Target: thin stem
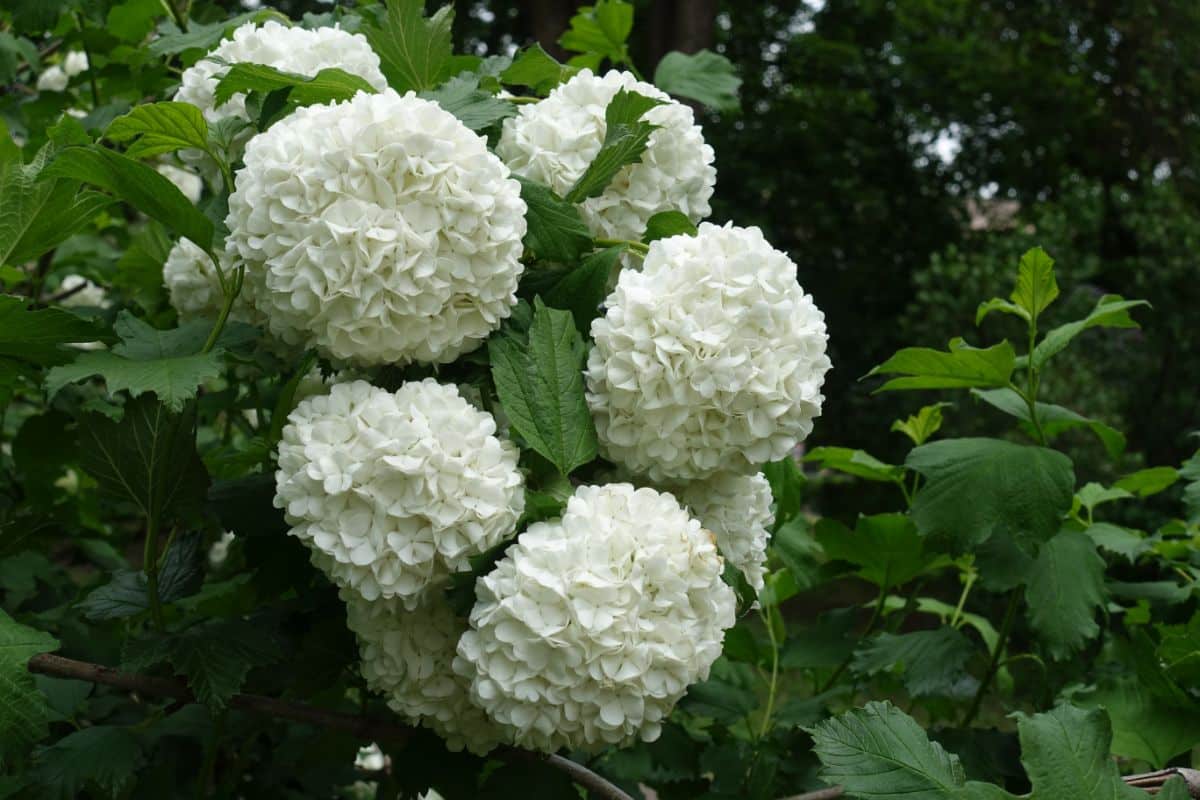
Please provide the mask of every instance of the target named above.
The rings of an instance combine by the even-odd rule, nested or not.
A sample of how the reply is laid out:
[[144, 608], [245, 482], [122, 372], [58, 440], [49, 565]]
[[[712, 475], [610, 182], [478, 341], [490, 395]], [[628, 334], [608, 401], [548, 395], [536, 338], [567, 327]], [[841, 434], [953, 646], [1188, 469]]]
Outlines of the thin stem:
[[198, 777], [197, 792], [197, 800], [203, 800], [209, 795], [209, 787], [213, 785], [213, 780], [220, 741], [223, 735], [228, 711], [223, 709], [216, 715], [210, 740], [206, 748], [204, 761]]
[[595, 245], [600, 247], [626, 246], [632, 251], [643, 256], [648, 252], [648, 245], [638, 241], [623, 239], [614, 239], [598, 238], [593, 240]]
[[767, 700], [758, 734], [759, 739], [765, 737], [770, 730], [776, 697], [778, 680], [779, 664], [779, 646], [769, 612], [760, 608], [759, 613], [766, 627], [771, 646], [772, 661]]
[[1002, 662], [1002, 656], [1012, 629], [1017, 611], [1020, 605], [1022, 594], [1019, 588], [1011, 592], [999, 635], [992, 653], [987, 670], [981, 682], [970, 707], [964, 716], [960, 727], [967, 727], [975, 719], [981, 708], [984, 697]]
[[157, 543], [159, 530], [157, 517], [150, 515], [147, 520], [147, 530], [144, 543], [143, 558], [143, 568], [147, 581], [147, 592], [152, 620], [156, 628], [160, 631], [164, 628], [162, 609], [158, 593], [158, 578], [159, 568]]
[[1029, 342], [1027, 356], [1029, 363], [1027, 370], [1027, 380], [1028, 388], [1025, 398], [1028, 408], [1031, 422], [1036, 432], [1038, 443], [1045, 447], [1047, 441], [1037, 413], [1037, 399], [1040, 381], [1038, 370], [1033, 367], [1033, 354], [1036, 346], [1037, 326], [1036, 318], [1030, 320], [1029, 329]]
[[977, 578], [977, 574], [972, 568], [966, 575], [963, 589], [950, 621], [951, 627], [957, 627], [958, 623], [961, 618], [965, 603]]
[[176, 24], [184, 34], [188, 31], [188, 18], [186, 9], [188, 2], [180, 3], [179, 0], [165, 0]]
[[226, 292], [225, 300], [220, 313], [201, 352], [208, 353], [213, 349], [228, 319], [233, 304], [241, 290], [244, 279], [244, 265], [239, 265], [234, 276], [234, 285], [231, 290]]
[[[882, 615], [883, 609], [886, 603], [887, 592], [885, 588], [887, 580], [881, 588], [871, 617], [859, 638], [864, 639], [872, 632]], [[851, 652], [839, 665], [823, 686], [819, 689], [818, 694], [822, 694], [832, 688], [841, 676], [849, 666], [853, 657]]]
[[514, 96], [506, 98], [509, 102], [516, 104], [528, 104], [540, 102], [543, 98], [528, 96]]

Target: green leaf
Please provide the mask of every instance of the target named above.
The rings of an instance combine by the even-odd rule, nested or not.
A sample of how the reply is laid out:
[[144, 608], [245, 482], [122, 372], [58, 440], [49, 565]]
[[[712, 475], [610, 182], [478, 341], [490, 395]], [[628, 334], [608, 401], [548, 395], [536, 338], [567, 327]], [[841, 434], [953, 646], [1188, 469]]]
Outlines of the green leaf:
[[46, 376], [47, 391], [52, 395], [69, 384], [95, 376], [103, 376], [110, 394], [126, 389], [134, 398], [151, 391], [172, 411], [180, 411], [189, 400], [195, 397], [201, 384], [221, 375], [223, 351], [218, 347], [207, 353], [199, 352], [208, 334], [209, 323], [197, 320], [180, 328], [162, 331], [153, 328], [127, 312], [121, 312], [114, 328], [123, 341], [110, 351], [83, 352], [73, 363], [53, 368]]
[[160, 0], [126, 0], [124, 2], [111, 6], [106, 19], [106, 30], [126, 42], [136, 44], [144, 40], [154, 27], [155, 20], [169, 13]]
[[[260, 22], [272, 18], [282, 18], [278, 12], [267, 10], [244, 13], [221, 21], [204, 24], [191, 20], [186, 33], [181, 31], [174, 23], [168, 23], [160, 28], [160, 35], [148, 44], [147, 49], [150, 53], [157, 56], [172, 55], [192, 50], [208, 51], [218, 44], [225, 35], [244, 23], [250, 21]], [[288, 24], [284, 17], [281, 21]]]
[[38, 364], [55, 364], [69, 360], [73, 353], [62, 349], [62, 344], [93, 341], [104, 337], [105, 331], [93, 321], [84, 319], [60, 308], [48, 308], [32, 311], [26, 310], [27, 299], [0, 294], [0, 363], [7, 357]]
[[848, 796], [862, 798], [906, 798], [910, 800], [947, 800], [954, 797], [965, 782], [964, 772], [957, 758], [932, 741], [912, 718], [887, 702], [872, 702], [860, 709], [855, 709], [820, 723], [808, 730], [814, 739], [814, 751], [822, 765], [820, 776], [826, 782], [844, 787]]
[[594, 458], [597, 451], [596, 433], [585, 399], [581, 369], [585, 354], [583, 341], [569, 312], [549, 308], [535, 298], [535, 308], [527, 347], [508, 337], [493, 338], [489, 343], [489, 355], [498, 397], [513, 426], [533, 449], [554, 464], [563, 476]]
[[993, 311], [1010, 314], [1019, 317], [1027, 322], [1029, 321], [1028, 313], [1021, 307], [1009, 301], [998, 298], [992, 298], [981, 303], [977, 309], [975, 322], [977, 326]]
[[[1051, 440], [1067, 430], [1084, 427], [1090, 430], [1101, 441], [1111, 459], [1117, 458], [1125, 451], [1126, 439], [1123, 434], [1105, 423], [1081, 415], [1060, 405], [1037, 402], [1036, 406], [1039, 422], [1046, 437]], [[1022, 421], [1024, 430], [1031, 436], [1036, 435], [1027, 402], [1011, 388], [989, 390], [972, 390], [972, 394], [995, 408]]]
[[691, 686], [682, 702], [683, 706], [691, 713], [704, 716], [726, 725], [734, 725], [758, 708], [757, 698], [753, 692], [713, 677], [706, 681]]
[[196, 451], [194, 439], [195, 409], [191, 404], [178, 414], [172, 413], [153, 397], [144, 395], [126, 403], [123, 418], [117, 423], [97, 413], [89, 414], [80, 425], [82, 451], [80, 464], [99, 484], [101, 491], [113, 500], [132, 502], [146, 519], [161, 522], [198, 510], [203, 503], [208, 484], [208, 476]]
[[1122, 499], [1133, 498], [1133, 493], [1118, 487], [1107, 488], [1095, 482], [1090, 482], [1082, 487], [1076, 494], [1081, 506], [1091, 512], [1100, 505]]
[[738, 91], [742, 82], [729, 58], [701, 48], [697, 53], [687, 54], [677, 51], [668, 52], [660, 61], [654, 73], [654, 84], [667, 93], [693, 100], [722, 112], [733, 111], [739, 108]]
[[793, 517], [777, 527], [770, 540], [771, 551], [785, 567], [784, 574], [790, 576], [790, 582], [786, 584], [779, 583], [774, 586], [771, 598], [767, 598], [765, 590], [761, 599], [764, 606], [776, 605], [786, 599], [779, 596], [780, 591], [792, 591], [797, 592], [811, 588], [820, 582], [818, 562], [822, 549], [814, 537], [806, 520], [800, 517]]
[[679, 211], [672, 210], [657, 213], [651, 216], [647, 224], [642, 240], [646, 244], [659, 239], [679, 235], [696, 236], [697, 228], [686, 215]]
[[1146, 761], [1155, 769], [1161, 769], [1175, 757], [1188, 751], [1200, 741], [1200, 714], [1177, 703], [1165, 702], [1155, 696], [1137, 679], [1119, 678], [1114, 682], [1104, 685], [1096, 691], [1088, 693], [1083, 703], [1086, 707], [1099, 707], [1107, 710], [1113, 729], [1112, 753], [1121, 757]]
[[1015, 352], [1011, 344], [1006, 341], [988, 348], [975, 348], [968, 345], [959, 337], [950, 342], [948, 351], [944, 352], [926, 348], [910, 348], [902, 349], [886, 361], [871, 370], [867, 376], [894, 374], [905, 376], [891, 379], [875, 392], [902, 390], [943, 388], [1000, 387], [1008, 384], [1015, 365]]
[[1047, 448], [1024, 446], [1000, 440], [980, 438], [964, 438], [938, 441], [912, 449], [905, 463], [928, 479], [913, 501], [912, 515], [921, 534], [947, 540], [955, 550], [967, 550], [984, 542], [997, 531], [1005, 531], [1020, 541], [1044, 542], [1058, 531], [1060, 521], [1071, 507], [1075, 480], [1071, 460], [1063, 454]]
[[1058, 296], [1059, 292], [1054, 273], [1054, 262], [1042, 248], [1036, 247], [1026, 252], [1019, 261], [1017, 284], [1011, 296], [1012, 301], [1025, 311], [1028, 318], [1036, 319]]
[[924, 551], [924, 544], [911, 519], [905, 514], [889, 513], [869, 516], [859, 515], [854, 531], [829, 518], [820, 519], [816, 527], [816, 537], [830, 559], [848, 562], [859, 567], [856, 574], [875, 585], [885, 589], [902, 585], [913, 579], [936, 561], [937, 557]]
[[564, 263], [575, 263], [586, 252], [592, 248], [591, 235], [576, 206], [557, 196], [551, 189], [533, 181], [514, 175], [520, 183], [522, 198], [527, 206], [527, 231], [524, 241], [525, 246], [535, 258]]
[[401, 93], [409, 90], [420, 91], [434, 88], [449, 76], [447, 72], [451, 67], [452, 39], [451, 32], [454, 16], [453, 5], [442, 6], [431, 18], [424, 18], [424, 0], [389, 0], [384, 27], [367, 26], [363, 31], [375, 52], [380, 56], [382, 70], [392, 88]]
[[815, 448], [807, 453], [803, 459], [807, 462], [818, 462], [823, 468], [832, 469], [869, 480], [884, 482], [902, 482], [905, 473], [902, 467], [885, 463], [864, 451], [849, 448], [828, 446]]
[[217, 709], [223, 708], [232, 696], [239, 692], [251, 668], [275, 663], [283, 657], [284, 651], [274, 636], [265, 635], [260, 626], [239, 619], [207, 621], [193, 627], [174, 639], [171, 645], [170, 659], [177, 671], [187, 677], [189, 686], [199, 701]]
[[1105, 550], [1122, 556], [1132, 563], [1136, 561], [1141, 555], [1151, 550], [1153, 546], [1144, 539], [1140, 533], [1111, 523], [1101, 522], [1089, 526], [1084, 532], [1097, 546]]
[[924, 406], [915, 415], [911, 415], [904, 420], [895, 420], [891, 427], [890, 431], [903, 433], [917, 446], [924, 444], [940, 429], [943, 421], [942, 409], [952, 404], [942, 402]]
[[594, 6], [581, 6], [570, 21], [570, 29], [559, 38], [559, 44], [565, 49], [592, 57], [579, 62], [594, 69], [605, 59], [615, 63], [628, 63], [629, 57], [625, 44], [632, 29], [634, 10], [631, 4], [622, 0], [599, 0]]
[[200, 109], [190, 103], [178, 102], [159, 102], [138, 106], [125, 115], [113, 120], [105, 132], [105, 137], [114, 142], [130, 142], [125, 154], [131, 158], [145, 158], [188, 148], [208, 150], [208, 126]]
[[571, 312], [577, 329], [584, 338], [589, 334], [592, 320], [600, 314], [600, 308], [608, 294], [610, 277], [617, 265], [625, 246], [616, 246], [601, 250], [589, 256], [577, 267], [566, 274], [542, 295], [548, 306]]
[[801, 512], [806, 479], [793, 458], [786, 457], [777, 461], [763, 465], [762, 472], [769, 482], [775, 507], [775, 525], [778, 529]]
[[1049, 331], [1035, 348], [1030, 358], [1030, 366], [1036, 370], [1041, 370], [1050, 358], [1065, 349], [1074, 338], [1084, 331], [1096, 327], [1121, 328], [1135, 328], [1139, 326], [1129, 315], [1129, 310], [1141, 306], [1149, 306], [1148, 302], [1141, 300], [1126, 301], [1118, 295], [1105, 295], [1098, 302], [1095, 308], [1084, 319], [1062, 325]]
[[444, 109], [452, 114], [471, 130], [480, 131], [516, 113], [513, 105], [479, 88], [480, 75], [473, 73], [463, 73], [433, 90], [422, 92], [420, 96], [437, 103]]
[[1061, 705], [1049, 712], [1019, 718], [1018, 730], [1022, 753], [1021, 758], [1033, 787], [1031, 800], [1062, 800], [1066, 798], [1087, 798], [1091, 800], [1145, 800], [1145, 793], [1127, 786], [1121, 781], [1116, 764], [1110, 759], [1111, 729], [1103, 710], [1086, 711], [1069, 705]]
[[1104, 560], [1096, 553], [1096, 544], [1085, 534], [1074, 531], [1065, 531], [1053, 537], [1041, 547], [1028, 575], [1026, 597], [1030, 623], [1054, 659], [1060, 660], [1071, 656], [1099, 633], [1099, 627], [1094, 619], [1096, 612], [1105, 603]]
[[38, 783], [49, 791], [49, 796], [69, 800], [87, 795], [84, 789], [92, 788], [109, 797], [117, 797], [137, 779], [135, 774], [144, 760], [140, 743], [136, 735], [127, 728], [108, 725], [98, 725], [74, 731], [38, 753], [34, 776]]
[[257, 91], [267, 93], [279, 90], [288, 90], [287, 99], [289, 107], [294, 107], [348, 100], [360, 91], [372, 94], [376, 91], [364, 78], [337, 68], [324, 68], [311, 77], [281, 70], [263, 64], [240, 62], [231, 65], [228, 70], [218, 81], [214, 95], [214, 102], [218, 108], [236, 95]]
[[63, 150], [45, 170], [43, 174], [75, 179], [96, 185], [111, 192], [134, 207], [184, 236], [210, 254], [213, 241], [213, 225], [169, 180], [150, 167], [118, 153], [94, 145], [90, 146], [73, 146]]
[[500, 74], [500, 80], [507, 85], [531, 87], [538, 95], [545, 96], [560, 83], [564, 82], [578, 72], [578, 68], [561, 64], [548, 54], [536, 43], [520, 52], [511, 65]]
[[956, 628], [944, 626], [934, 629], [902, 634], [880, 633], [865, 641], [855, 652], [852, 668], [859, 675], [869, 676], [898, 669], [902, 671], [905, 688], [911, 696], [949, 695], [967, 675], [965, 667], [974, 652], [971, 642]]
[[47, 706], [44, 697], [36, 688], [33, 676], [27, 669], [27, 663], [32, 656], [57, 649], [60, 643], [51, 635], [18, 623], [0, 609], [0, 760], [7, 762], [10, 756], [47, 735]]
[[1173, 485], [1178, 480], [1179, 474], [1175, 468], [1162, 466], [1144, 469], [1122, 477], [1114, 483], [1114, 488], [1127, 491], [1139, 497], [1147, 497], [1161, 492]]
[[605, 114], [605, 136], [601, 147], [585, 171], [564, 198], [570, 203], [578, 203], [588, 198], [601, 195], [622, 168], [639, 161], [651, 135], [659, 126], [640, 120], [644, 113], [664, 102], [622, 89], [608, 103]]
[[[99, 621], [125, 618], [147, 612], [151, 608], [146, 574], [141, 570], [118, 569], [113, 571], [110, 581], [94, 590], [79, 604], [80, 610], [90, 619]], [[203, 577], [199, 535], [191, 534], [180, 538], [173, 542], [164, 559], [159, 575], [158, 594], [160, 602], [167, 603], [190, 596], [199, 589]]]

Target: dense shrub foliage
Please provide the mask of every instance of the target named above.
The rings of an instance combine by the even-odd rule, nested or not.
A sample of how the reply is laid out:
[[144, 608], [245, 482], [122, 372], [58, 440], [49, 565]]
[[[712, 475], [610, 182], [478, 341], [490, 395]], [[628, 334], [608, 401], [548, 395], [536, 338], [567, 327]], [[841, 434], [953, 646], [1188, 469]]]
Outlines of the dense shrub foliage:
[[[890, 463], [860, 448], [804, 445], [828, 406], [829, 340], [849, 350], [862, 332], [830, 329], [806, 273], [750, 221], [708, 222], [718, 176], [703, 117], [736, 110], [739, 81], [727, 59], [710, 52], [669, 54], [648, 81], [630, 61], [634, 6], [615, 0], [581, 8], [560, 41], [572, 57], [562, 64], [536, 45], [501, 57], [455, 54], [450, 6], [428, 16], [420, 0], [369, 3], [293, 20], [267, 9], [237, 15], [160, 0], [86, 4], [55, 0], [0, 9], [0, 313], [0, 797], [547, 797], [780, 798], [830, 785], [861, 798], [1142, 797], [1121, 774], [1184, 765], [1200, 738], [1200, 617], [1194, 601], [1200, 528], [1200, 458], [1124, 470], [1127, 441], [1115, 418], [1081, 414], [1071, 401], [1105, 382], [1073, 356], [1097, 332], [1114, 362], [1145, 343], [1141, 329], [1186, 330], [1183, 320], [1156, 318], [1145, 301], [1070, 289], [1100, 269], [1081, 260], [1057, 265], [1024, 231], [990, 253], [945, 252], [921, 275], [906, 333], [975, 325], [945, 348], [904, 347], [862, 377], [862, 385], [912, 406], [890, 429], [907, 455]], [[887, 509], [821, 516], [812, 485], [891, 499]], [[1064, 235], [1051, 217], [1036, 230], [1057, 246]], [[1189, 796], [1178, 778], [1160, 796]]]

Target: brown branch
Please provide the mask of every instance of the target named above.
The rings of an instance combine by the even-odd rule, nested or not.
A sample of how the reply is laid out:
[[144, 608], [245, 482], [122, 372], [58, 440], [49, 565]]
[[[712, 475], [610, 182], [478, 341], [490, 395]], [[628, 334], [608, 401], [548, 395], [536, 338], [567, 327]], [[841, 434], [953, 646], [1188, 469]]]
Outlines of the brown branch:
[[[325, 728], [345, 730], [364, 740], [404, 743], [413, 732], [412, 727], [385, 720], [323, 709], [308, 705], [259, 695], [237, 694], [230, 699], [229, 706], [238, 709]], [[187, 702], [194, 702], [194, 696], [183, 681], [124, 672], [105, 666], [71, 659], [51, 654], [40, 654], [32, 657], [28, 663], [28, 671], [57, 677], [81, 680], [148, 695], [168, 697]], [[577, 762], [557, 755], [547, 755], [512, 747], [497, 748], [492, 755], [509, 763], [544, 763], [566, 774], [568, 778], [600, 800], [633, 800], [627, 793]]]

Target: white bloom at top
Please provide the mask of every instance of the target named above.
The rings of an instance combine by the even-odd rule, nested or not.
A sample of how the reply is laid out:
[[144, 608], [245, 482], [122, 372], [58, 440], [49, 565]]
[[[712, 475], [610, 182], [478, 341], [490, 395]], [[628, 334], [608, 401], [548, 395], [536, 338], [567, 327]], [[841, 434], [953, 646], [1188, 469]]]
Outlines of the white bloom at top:
[[785, 254], [772, 248], [757, 228], [720, 227], [704, 223], [696, 236], [677, 236], [652, 242], [641, 271], [625, 270], [606, 302], [607, 312], [591, 324], [594, 343], [586, 371], [588, 399], [604, 454], [616, 463], [658, 482], [701, 479], [720, 471], [750, 473], [763, 463], [784, 457], [810, 433], [823, 401], [821, 389], [830, 361], [826, 354], [827, 335], [823, 314], [796, 281], [796, 266]]
[[720, 551], [727, 561], [740, 570], [756, 593], [763, 590], [769, 530], [774, 521], [770, 483], [762, 474], [745, 475], [726, 473], [719, 473], [705, 480], [688, 483], [678, 492], [678, 496], [705, 528], [714, 534]]
[[69, 77], [63, 69], [59, 65], [54, 65], [47, 68], [40, 73], [36, 83], [36, 87], [38, 91], [45, 91], [60, 92], [65, 91], [69, 83]]
[[106, 307], [108, 303], [107, 290], [82, 276], [77, 274], [71, 274], [62, 278], [55, 294], [72, 293], [60, 301], [60, 305], [68, 307], [93, 307], [97, 308]]
[[360, 93], [347, 102], [301, 108], [250, 141], [229, 205], [227, 244], [247, 266], [246, 283], [256, 307], [266, 315], [271, 331], [288, 343], [314, 346], [330, 357], [363, 364], [447, 362], [475, 348], [510, 315], [520, 274], [526, 207], [507, 168], [485, 148], [487, 142], [435, 103], [389, 91], [374, 95]]
[[517, 174], [550, 186], [559, 194], [566, 194], [584, 173], [601, 147], [606, 133], [605, 112], [610, 101], [622, 89], [665, 102], [642, 115], [642, 119], [661, 127], [652, 133], [638, 163], [621, 168], [602, 195], [585, 200], [580, 210], [592, 233], [598, 237], [640, 240], [650, 217], [662, 211], [680, 210], [696, 223], [708, 216], [716, 177], [713, 148], [706, 144], [691, 108], [671, 99], [667, 94], [627, 72], [611, 71], [601, 77], [586, 69], [553, 90], [545, 100], [520, 107], [517, 115], [505, 120], [496, 152]]
[[532, 524], [489, 574], [478, 580], [469, 629], [459, 641], [455, 670], [471, 680], [471, 697], [522, 746], [550, 752], [564, 746], [591, 750], [659, 737], [662, 723], [691, 683], [704, 679], [721, 651], [724, 631], [735, 622], [735, 596], [721, 578], [723, 563], [709, 533], [679, 505], [672, 495], [626, 484], [579, 487], [561, 519]]
[[168, 163], [161, 163], [156, 166], [156, 171], [165, 177], [180, 190], [189, 201], [194, 204], [199, 202], [203, 188], [203, 179], [196, 173], [188, 169], [179, 167]]
[[86, 53], [79, 51], [72, 51], [67, 54], [63, 62], [62, 68], [68, 77], [73, 77], [85, 71], [89, 68], [89, 61]]
[[432, 595], [417, 610], [407, 610], [396, 600], [366, 600], [344, 589], [341, 594], [347, 605], [347, 623], [358, 639], [361, 672], [369, 688], [384, 695], [390, 708], [414, 724], [423, 724], [445, 739], [449, 749], [460, 752], [464, 747], [481, 756], [501, 742], [503, 732], [470, 700], [468, 682], [451, 669], [459, 638], [466, 629], [466, 622], [457, 618], [442, 596]]
[[456, 388], [428, 379], [404, 384], [395, 394], [361, 381], [336, 384], [327, 392], [302, 400], [288, 418], [279, 447], [275, 505], [284, 509], [291, 531], [311, 549], [313, 562], [340, 586], [352, 589], [367, 599], [398, 598], [410, 609], [416, 606], [427, 588], [442, 581], [451, 572], [469, 569], [469, 557], [484, 552], [510, 534], [524, 509], [523, 477], [517, 467], [517, 447], [497, 437], [494, 419], [463, 401]]

